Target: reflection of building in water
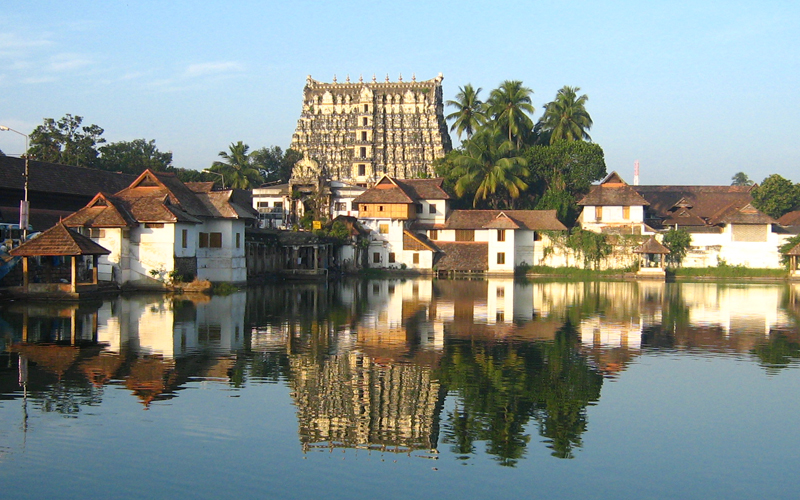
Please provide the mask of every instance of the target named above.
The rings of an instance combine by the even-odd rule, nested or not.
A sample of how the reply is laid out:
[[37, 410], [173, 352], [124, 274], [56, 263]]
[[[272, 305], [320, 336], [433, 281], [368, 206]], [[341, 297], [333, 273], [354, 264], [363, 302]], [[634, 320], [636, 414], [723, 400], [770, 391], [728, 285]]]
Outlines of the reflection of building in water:
[[784, 291], [783, 287], [772, 285], [749, 284], [745, 286], [729, 285], [714, 283], [687, 283], [681, 285], [681, 296], [689, 312], [689, 323], [698, 326], [719, 326], [727, 335], [744, 333], [753, 334], [759, 333], [766, 335], [774, 327], [786, 325], [789, 321], [786, 313], [780, 306]]
[[355, 351], [344, 354], [332, 356], [321, 362], [311, 356], [297, 355], [290, 358], [292, 396], [297, 407], [301, 441], [306, 446], [321, 445], [339, 447], [385, 447], [390, 451], [431, 450], [437, 447], [439, 414], [444, 397], [438, 382], [433, 379], [431, 367], [419, 364], [379, 364], [370, 356]]
[[226, 296], [215, 296], [211, 298], [200, 296], [194, 301], [184, 298], [165, 300], [160, 296], [137, 296], [104, 303], [100, 310], [101, 325], [98, 330], [98, 341], [108, 345], [108, 351], [119, 352], [125, 347], [143, 355], [158, 355], [168, 358], [172, 358], [205, 349], [233, 351], [243, 348], [245, 293], [237, 293]]

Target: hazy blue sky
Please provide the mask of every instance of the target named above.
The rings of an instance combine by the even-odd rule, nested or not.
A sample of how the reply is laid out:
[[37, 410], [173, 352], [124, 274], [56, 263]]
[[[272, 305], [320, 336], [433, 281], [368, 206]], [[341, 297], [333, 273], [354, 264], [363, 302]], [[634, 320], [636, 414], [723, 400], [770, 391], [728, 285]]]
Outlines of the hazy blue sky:
[[[579, 86], [589, 97], [587, 108], [595, 121], [591, 138], [604, 148], [608, 170], [618, 170], [630, 183], [635, 159], [641, 162], [643, 184], [728, 184], [732, 175], [741, 170], [757, 181], [774, 172], [800, 182], [800, 150], [794, 127], [800, 113], [800, 3], [793, 1], [619, 1], [453, 2], [447, 1], [257, 2], [106, 1], [102, 2], [1, 2], [0, 7], [0, 124], [28, 133], [46, 117], [59, 118], [70, 112], [104, 128], [107, 141], [155, 139], [160, 151], [172, 150], [176, 167], [206, 169], [231, 142], [242, 140], [254, 148], [273, 145], [288, 147], [299, 115], [306, 74], [323, 81], [364, 76], [429, 79], [443, 72], [445, 99], [451, 99], [466, 82], [483, 88], [483, 98], [504, 79], [518, 79], [534, 90], [535, 118], [563, 85]], [[14, 134], [0, 131], [0, 149], [9, 154], [20, 154], [25, 140]]]

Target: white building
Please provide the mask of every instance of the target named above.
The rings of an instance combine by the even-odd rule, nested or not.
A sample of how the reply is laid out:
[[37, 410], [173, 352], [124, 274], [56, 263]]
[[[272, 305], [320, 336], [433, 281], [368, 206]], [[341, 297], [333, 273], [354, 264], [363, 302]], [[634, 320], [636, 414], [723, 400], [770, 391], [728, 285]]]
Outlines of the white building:
[[64, 220], [64, 225], [81, 229], [96, 242], [110, 250], [111, 254], [100, 259], [98, 270], [99, 279], [116, 282], [121, 285], [144, 287], [160, 286], [175, 276], [220, 282], [242, 283], [247, 279], [245, 252], [245, 226], [256, 218], [247, 192], [239, 190], [211, 191], [212, 183], [183, 183], [173, 174], [153, 172], [147, 169], [128, 187], [113, 195], [100, 193], [85, 207]]

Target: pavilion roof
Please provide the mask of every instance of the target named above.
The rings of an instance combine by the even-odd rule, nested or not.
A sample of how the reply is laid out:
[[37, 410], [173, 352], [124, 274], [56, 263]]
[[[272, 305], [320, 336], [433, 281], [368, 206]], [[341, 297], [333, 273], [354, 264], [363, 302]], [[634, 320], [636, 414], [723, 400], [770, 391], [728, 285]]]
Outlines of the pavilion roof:
[[13, 256], [31, 257], [36, 256], [67, 256], [90, 255], [106, 255], [112, 252], [96, 243], [89, 238], [68, 228], [64, 223], [60, 222], [37, 237], [27, 241], [9, 252]]

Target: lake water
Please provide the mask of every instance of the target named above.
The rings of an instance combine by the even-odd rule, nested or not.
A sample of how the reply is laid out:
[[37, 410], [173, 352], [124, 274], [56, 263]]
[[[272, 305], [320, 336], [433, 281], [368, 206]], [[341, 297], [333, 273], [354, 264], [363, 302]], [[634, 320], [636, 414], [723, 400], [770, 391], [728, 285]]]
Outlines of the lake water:
[[760, 284], [589, 282], [522, 282], [491, 280], [383, 280], [265, 286], [226, 296], [136, 296], [76, 305], [10, 303], [0, 306], [0, 497], [5, 498], [489, 498], [797, 498], [800, 485], [800, 329], [800, 285]]

